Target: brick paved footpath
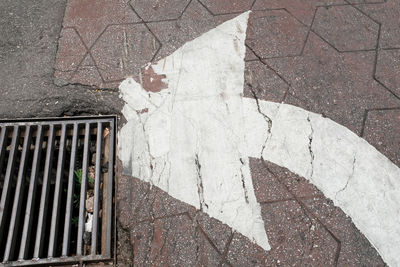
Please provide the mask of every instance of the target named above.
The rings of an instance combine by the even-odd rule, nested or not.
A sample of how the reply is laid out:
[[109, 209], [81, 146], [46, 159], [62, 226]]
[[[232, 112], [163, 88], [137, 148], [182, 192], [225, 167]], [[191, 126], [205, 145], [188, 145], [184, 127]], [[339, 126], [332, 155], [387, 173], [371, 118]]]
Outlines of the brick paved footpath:
[[[77, 83], [113, 91], [127, 76], [136, 75], [146, 62], [154, 62], [170, 54], [184, 44], [243, 12], [251, 10], [247, 31], [245, 67], [245, 97], [253, 98], [252, 87], [258, 99], [291, 104], [325, 116], [346, 127], [369, 142], [400, 168], [400, 3], [396, 0], [220, 0], [151, 0], [147, 1], [107, 0], [87, 1], [69, 0], [60, 37], [54, 77], [57, 84]], [[356, 228], [350, 219], [315, 187], [306, 180], [281, 167], [260, 159], [250, 159], [250, 165], [256, 197], [261, 206], [263, 219], [272, 249], [266, 252], [229, 227], [190, 206], [175, 199], [159, 189], [132, 177], [123, 176], [118, 178], [118, 262], [120, 266], [166, 265], [275, 266], [384, 266], [384, 262], [370, 243]]]

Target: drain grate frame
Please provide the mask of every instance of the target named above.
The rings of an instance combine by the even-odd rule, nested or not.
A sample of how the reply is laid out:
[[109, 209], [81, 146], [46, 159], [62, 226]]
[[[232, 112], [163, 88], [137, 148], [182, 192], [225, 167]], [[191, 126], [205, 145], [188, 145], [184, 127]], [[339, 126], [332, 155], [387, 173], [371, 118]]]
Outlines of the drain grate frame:
[[[115, 248], [115, 225], [114, 176], [115, 170], [116, 116], [97, 116], [95, 117], [80, 117], [4, 120], [0, 121], [0, 265], [11, 266], [19, 266], [49, 264], [53, 265], [71, 263], [81, 263], [97, 261], [107, 262], [114, 260]], [[92, 211], [88, 211], [86, 205], [88, 200], [92, 200]], [[94, 196], [88, 197], [90, 191]]]

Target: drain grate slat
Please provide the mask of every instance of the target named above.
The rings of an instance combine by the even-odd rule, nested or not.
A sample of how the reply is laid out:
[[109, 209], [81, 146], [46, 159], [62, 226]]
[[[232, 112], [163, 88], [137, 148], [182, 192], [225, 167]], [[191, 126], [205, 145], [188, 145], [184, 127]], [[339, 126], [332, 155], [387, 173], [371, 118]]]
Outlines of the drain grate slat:
[[26, 162], [28, 151], [31, 145], [31, 128], [32, 127], [28, 126], [25, 131], [24, 141], [22, 150], [22, 154], [18, 172], [16, 189], [14, 197], [13, 207], [15, 207], [12, 212], [9, 230], [8, 234], [6, 247], [3, 261], [8, 261], [11, 251], [15, 250], [16, 244], [16, 238], [17, 233], [16, 233], [15, 229], [18, 228], [17, 224], [21, 215], [22, 197], [24, 193], [23, 180], [25, 176], [25, 173], [27, 166]]
[[49, 185], [51, 168], [53, 161], [54, 141], [55, 137], [54, 132], [54, 125], [49, 125], [49, 131], [47, 143], [46, 157], [45, 162], [43, 179], [41, 196], [40, 201], [39, 213], [38, 218], [38, 222], [36, 234], [34, 251], [33, 258], [38, 259], [43, 250], [43, 237], [44, 233], [43, 229], [45, 226], [45, 221], [47, 214], [47, 205], [46, 201], [48, 197], [49, 191]]
[[3, 184], [3, 186], [0, 203], [0, 240], [4, 238], [4, 231], [6, 220], [5, 216], [4, 216], [7, 211], [9, 207], [6, 202], [7, 202], [9, 195], [11, 186], [10, 185], [11, 176], [13, 175], [15, 162], [16, 161], [17, 147], [17, 142], [19, 138], [20, 130], [18, 125], [14, 126], [14, 127], [11, 144], [10, 149], [9, 160], [8, 160], [6, 172]]
[[77, 255], [80, 256], [82, 255], [82, 245], [84, 229], [84, 220], [85, 204], [84, 200], [86, 196], [87, 178], [88, 162], [89, 140], [90, 128], [90, 124], [86, 122], [85, 127], [84, 149], [83, 153], [82, 172], [82, 179], [80, 196], [79, 217], [78, 227], [77, 246]]
[[54, 252], [56, 243], [56, 232], [58, 232], [59, 208], [61, 196], [61, 187], [62, 179], [64, 164], [65, 149], [66, 131], [66, 124], [62, 124], [61, 137], [57, 165], [56, 180], [54, 196], [52, 213], [51, 224], [49, 244], [48, 251], [48, 257], [50, 258], [54, 256]]
[[42, 125], [38, 125], [37, 133], [34, 151], [31, 174], [29, 184], [28, 195], [25, 213], [24, 223], [21, 242], [20, 247], [18, 260], [22, 260], [26, 258], [28, 253], [28, 244], [30, 240], [30, 232], [32, 224], [32, 215], [33, 205], [36, 194], [36, 189], [38, 174], [39, 166], [41, 158], [40, 155], [41, 155], [40, 151], [42, 146], [42, 129], [43, 129]]
[[115, 204], [113, 200], [114, 190], [115, 124], [117, 119], [112, 116], [29, 120], [0, 121], [0, 266], [20, 266], [48, 264], [53, 265], [71, 263], [100, 261], [105, 262], [112, 262], [114, 250], [115, 216], [114, 212]]
[[[108, 154], [108, 167], [107, 169], [108, 173], [108, 177], [105, 177], [105, 183], [104, 191], [105, 191], [103, 203], [106, 203], [105, 214], [105, 218], [106, 218], [105, 222], [106, 228], [105, 234], [106, 236], [101, 240], [105, 240], [105, 248], [102, 252], [102, 254], [111, 255], [111, 249], [112, 227], [112, 211], [113, 183], [114, 171], [113, 173], [114, 152], [113, 148], [115, 147], [115, 137], [112, 133], [115, 131], [115, 127], [114, 122], [110, 122], [109, 137], [106, 141], [106, 143], [108, 139], [108, 146], [106, 145], [105, 153]], [[108, 147], [108, 152], [107, 150]]]
[[1, 127], [0, 130], [1, 130], [0, 135], [0, 173], [2, 173], [4, 159], [5, 153], [5, 145], [6, 127]]
[[65, 217], [64, 228], [63, 243], [62, 252], [62, 256], [67, 256], [69, 251], [69, 246], [71, 215], [73, 196], [75, 162], [76, 152], [78, 133], [78, 125], [74, 122], [73, 129], [73, 135], [71, 153], [69, 172], [68, 180], [67, 199]]
[[100, 188], [100, 174], [101, 160], [100, 162], [101, 157], [99, 155], [101, 150], [102, 130], [102, 124], [98, 122], [97, 126], [97, 130], [96, 151], [96, 163], [95, 180], [94, 185], [95, 183], [94, 194], [94, 207], [93, 218], [92, 239], [91, 254], [95, 256], [97, 249], [97, 235], [96, 235], [98, 227], [99, 202]]

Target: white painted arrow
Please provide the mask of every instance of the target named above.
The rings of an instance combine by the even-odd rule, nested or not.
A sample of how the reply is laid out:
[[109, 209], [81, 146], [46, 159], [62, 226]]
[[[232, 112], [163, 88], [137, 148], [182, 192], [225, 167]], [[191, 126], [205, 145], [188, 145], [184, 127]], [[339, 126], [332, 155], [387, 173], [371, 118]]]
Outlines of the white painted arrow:
[[270, 249], [259, 204], [256, 199], [252, 183], [248, 157], [262, 157], [308, 179], [348, 215], [352, 217], [355, 224], [377, 249], [389, 265], [400, 266], [398, 255], [400, 248], [400, 169], [365, 141], [346, 128], [317, 114], [289, 105], [243, 98], [244, 73], [245, 35], [249, 13], [244, 13], [189, 42], [164, 59], [152, 65], [155, 73], [166, 76], [165, 81], [167, 88], [155, 93], [145, 91], [140, 84], [129, 78], [120, 85], [121, 95], [126, 102], [123, 113], [128, 121], [119, 132], [119, 156], [129, 174], [157, 186], [176, 198], [196, 207], [233, 228], [266, 250]]

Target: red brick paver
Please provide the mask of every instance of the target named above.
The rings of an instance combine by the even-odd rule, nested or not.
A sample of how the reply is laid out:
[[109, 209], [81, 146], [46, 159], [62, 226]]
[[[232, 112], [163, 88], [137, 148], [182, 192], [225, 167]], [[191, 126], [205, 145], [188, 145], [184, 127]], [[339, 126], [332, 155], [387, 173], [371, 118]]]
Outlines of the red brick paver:
[[[134, 25], [111, 25], [107, 27], [99, 39], [93, 46], [91, 50], [93, 57], [97, 64], [100, 73], [105, 82], [119, 81], [122, 80], [131, 74], [133, 70], [137, 70], [151, 60], [160, 47], [160, 43], [144, 24], [136, 24]], [[140, 46], [140, 50], [136, 48]]]
[[300, 54], [307, 36], [308, 29], [285, 10], [271, 10], [269, 11], [256, 11], [251, 14], [248, 24], [246, 45], [259, 56], [263, 58], [281, 57], [292, 56]]
[[[339, 51], [373, 50], [376, 47], [379, 28], [379, 25], [354, 7], [348, 5], [345, 6], [317, 7], [314, 22], [312, 29]], [[336, 27], [332, 27], [332, 25], [336, 25]]]
[[[400, 16], [400, 3], [397, 1], [392, 1], [378, 0], [374, 1], [369, 1], [378, 4], [359, 5], [355, 5], [356, 8], [363, 12], [381, 26], [381, 31], [379, 41], [379, 46], [382, 48], [400, 48], [400, 20], [398, 19]], [[352, 0], [356, 3], [363, 2], [359, 0], [356, 1]]]
[[346, 2], [343, 0], [312, 0], [308, 1], [298, 0], [256, 0], [254, 5], [253, 10], [280, 9], [285, 9], [300, 21], [308, 26], [312, 23], [315, 11], [318, 6], [331, 6], [337, 4], [343, 4]]
[[144, 21], [148, 22], [152, 21], [173, 20], [177, 19], [182, 16], [183, 11], [187, 8], [187, 6], [190, 2], [190, 0], [156, 0], [145, 1], [137, 0], [132, 0], [130, 3], [134, 10]]
[[214, 15], [228, 14], [235, 13], [244, 12], [248, 10], [253, 6], [254, 0], [222, 0], [218, 1], [208, 0], [200, 0], [201, 3]]
[[247, 97], [253, 97], [254, 93], [259, 99], [265, 98], [275, 102], [281, 102], [284, 100], [289, 89], [289, 84], [284, 80], [269, 66], [260, 61], [256, 60], [246, 62], [245, 69], [245, 82], [244, 95]]
[[398, 98], [391, 93], [383, 86], [375, 80], [372, 74], [374, 70], [375, 52], [373, 51], [362, 52], [340, 53], [315, 34], [311, 32], [306, 45], [303, 55], [294, 57], [269, 59], [266, 62], [291, 84], [285, 103], [291, 104], [302, 107], [311, 111], [322, 114], [345, 126], [359, 135], [362, 130], [364, 113], [368, 109], [398, 106], [400, 103]]
[[400, 49], [380, 50], [378, 54], [375, 77], [379, 81], [397, 95], [400, 95]]
[[66, 28], [61, 31], [60, 35], [58, 51], [58, 55], [56, 61], [56, 67], [55, 76], [59, 78], [63, 78], [67, 80], [71, 78], [72, 73], [76, 70], [85, 56], [87, 51], [85, 46], [82, 42], [80, 37], [78, 33], [75, 29], [71, 28]]
[[[367, 141], [373, 145], [378, 149], [386, 156], [399, 166], [400, 164], [400, 150], [399, 146], [400, 142], [400, 108], [395, 109], [370, 110], [367, 114], [365, 126], [363, 136]], [[390, 132], [390, 137], [386, 136]]]
[[148, 26], [159, 39], [162, 44], [162, 48], [155, 59], [155, 61], [167, 56], [173, 52], [185, 43], [193, 39], [210, 30], [225, 21], [234, 17], [236, 15], [231, 15], [213, 16], [199, 1], [191, 1], [180, 18], [175, 20], [170, 21], [154, 22], [148, 23]]

